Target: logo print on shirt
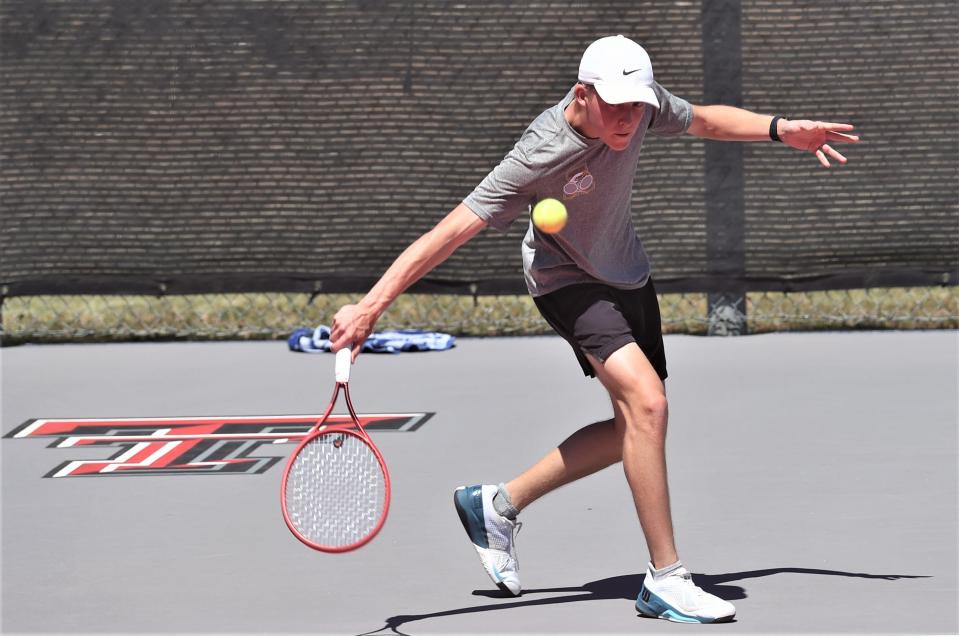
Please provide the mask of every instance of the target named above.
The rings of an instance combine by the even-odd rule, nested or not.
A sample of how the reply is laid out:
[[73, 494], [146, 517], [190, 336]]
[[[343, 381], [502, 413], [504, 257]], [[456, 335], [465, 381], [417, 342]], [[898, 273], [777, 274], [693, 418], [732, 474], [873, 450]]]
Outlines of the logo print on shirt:
[[588, 167], [584, 166], [577, 170], [572, 174], [567, 176], [568, 182], [563, 186], [564, 199], [569, 200], [588, 193], [592, 191], [596, 185], [593, 177], [589, 171]]

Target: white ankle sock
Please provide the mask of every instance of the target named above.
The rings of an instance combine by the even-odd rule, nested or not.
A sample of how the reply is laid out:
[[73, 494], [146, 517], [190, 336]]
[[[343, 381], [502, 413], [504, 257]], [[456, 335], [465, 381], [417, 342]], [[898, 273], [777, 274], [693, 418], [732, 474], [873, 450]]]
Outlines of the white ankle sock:
[[519, 512], [513, 505], [510, 497], [505, 488], [505, 484], [500, 483], [498, 487], [498, 491], [494, 496], [492, 501], [494, 510], [500, 515], [510, 520], [514, 520]]
[[650, 570], [653, 576], [653, 580], [658, 580], [670, 574], [681, 567], [682, 567], [682, 561], [676, 561], [675, 563], [658, 570], [653, 567], [652, 563], [650, 563]]

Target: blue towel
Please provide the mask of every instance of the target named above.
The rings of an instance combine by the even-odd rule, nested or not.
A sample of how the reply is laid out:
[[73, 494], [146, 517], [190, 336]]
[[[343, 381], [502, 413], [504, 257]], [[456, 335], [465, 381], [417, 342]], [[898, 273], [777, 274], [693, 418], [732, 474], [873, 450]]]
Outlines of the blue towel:
[[[409, 329], [374, 333], [363, 343], [362, 352], [397, 353], [409, 351], [445, 350], [454, 347], [455, 337], [448, 334]], [[330, 338], [331, 332], [329, 327], [322, 325], [313, 330], [304, 328], [296, 329], [288, 339], [288, 345], [291, 351], [313, 353], [327, 352], [331, 350]]]

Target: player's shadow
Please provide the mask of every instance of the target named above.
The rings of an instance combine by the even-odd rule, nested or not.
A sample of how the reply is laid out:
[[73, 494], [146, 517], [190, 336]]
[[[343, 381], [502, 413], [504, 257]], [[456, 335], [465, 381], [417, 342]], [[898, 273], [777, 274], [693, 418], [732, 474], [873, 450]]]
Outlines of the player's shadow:
[[[645, 573], [618, 576], [590, 582], [578, 587], [561, 587], [523, 590], [523, 596], [516, 598], [498, 590], [475, 590], [472, 595], [505, 600], [500, 602], [414, 615], [398, 615], [387, 618], [383, 627], [358, 635], [367, 636], [390, 633], [407, 636], [400, 628], [414, 622], [443, 617], [512, 609], [523, 607], [554, 605], [590, 601], [623, 599], [633, 601], [641, 586]], [[859, 573], [820, 569], [789, 567], [783, 567], [723, 574], [693, 574], [694, 582], [707, 592], [726, 600], [733, 601], [749, 597], [744, 587], [728, 583], [786, 573], [825, 576], [835, 576], [893, 581], [903, 579], [930, 578], [923, 575], [891, 575]], [[554, 595], [543, 598], [535, 598], [544, 594]]]

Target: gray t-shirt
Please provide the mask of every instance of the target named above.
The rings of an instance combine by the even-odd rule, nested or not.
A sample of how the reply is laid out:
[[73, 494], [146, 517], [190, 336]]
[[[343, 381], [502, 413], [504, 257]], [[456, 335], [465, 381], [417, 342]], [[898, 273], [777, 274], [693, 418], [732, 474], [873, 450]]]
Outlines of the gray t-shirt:
[[614, 151], [599, 140], [583, 138], [566, 120], [563, 112], [574, 96], [572, 90], [557, 104], [544, 112], [531, 123], [514, 147], [463, 202], [494, 229], [504, 231], [522, 214], [529, 215], [532, 206], [542, 198], [557, 198], [567, 206], [568, 222], [562, 231], [551, 235], [541, 232], [530, 222], [522, 247], [525, 278], [531, 295], [540, 296], [572, 284], [588, 282], [600, 282], [622, 289], [640, 288], [646, 283], [650, 270], [649, 260], [632, 223], [631, 197], [638, 158], [647, 130], [659, 136], [679, 135], [687, 130], [692, 120], [692, 106], [686, 101], [674, 96], [657, 83], [654, 87], [660, 103], [659, 109], [647, 107], [631, 144], [622, 151]]

